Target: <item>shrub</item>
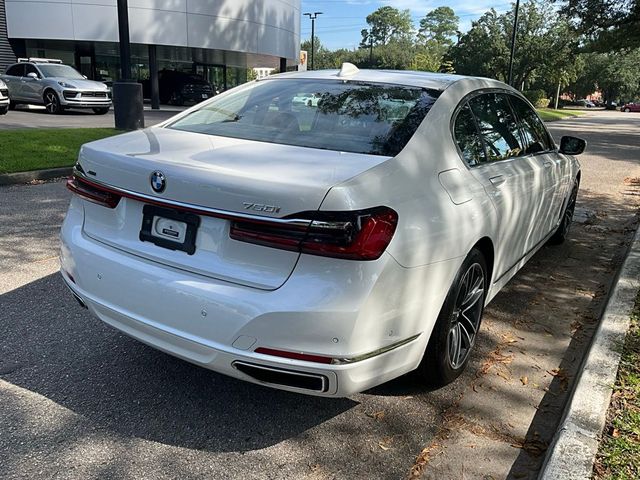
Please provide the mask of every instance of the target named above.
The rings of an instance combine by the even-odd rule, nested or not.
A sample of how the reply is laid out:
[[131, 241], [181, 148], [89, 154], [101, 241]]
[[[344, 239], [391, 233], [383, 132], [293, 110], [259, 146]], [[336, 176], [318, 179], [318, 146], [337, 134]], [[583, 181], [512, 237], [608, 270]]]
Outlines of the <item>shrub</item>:
[[549, 98], [543, 97], [534, 103], [534, 106], [537, 108], [545, 108], [553, 104], [553, 102], [551, 102]]
[[544, 90], [524, 90], [523, 94], [531, 103], [537, 107], [538, 106], [537, 104], [540, 100], [544, 98], [546, 94]]

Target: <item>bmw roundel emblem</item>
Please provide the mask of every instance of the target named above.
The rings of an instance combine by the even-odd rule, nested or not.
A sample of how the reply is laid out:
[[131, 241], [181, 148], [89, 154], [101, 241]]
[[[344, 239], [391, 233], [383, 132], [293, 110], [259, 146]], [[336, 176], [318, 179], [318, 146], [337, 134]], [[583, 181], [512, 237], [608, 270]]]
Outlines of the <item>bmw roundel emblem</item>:
[[158, 171], [154, 171], [151, 175], [150, 179], [151, 187], [156, 193], [160, 193], [164, 191], [166, 187], [166, 180], [165, 176], [162, 172]]

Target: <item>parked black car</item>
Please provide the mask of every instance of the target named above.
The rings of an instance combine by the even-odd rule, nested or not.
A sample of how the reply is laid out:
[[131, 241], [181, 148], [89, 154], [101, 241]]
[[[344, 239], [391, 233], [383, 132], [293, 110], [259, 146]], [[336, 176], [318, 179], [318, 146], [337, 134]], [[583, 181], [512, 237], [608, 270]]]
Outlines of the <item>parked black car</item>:
[[[183, 105], [190, 103], [198, 103], [215, 95], [215, 86], [196, 74], [164, 69], [159, 72], [158, 80], [159, 82], [159, 91], [160, 103], [166, 104]], [[151, 98], [150, 80], [142, 80], [143, 88], [143, 94], [145, 98]]]

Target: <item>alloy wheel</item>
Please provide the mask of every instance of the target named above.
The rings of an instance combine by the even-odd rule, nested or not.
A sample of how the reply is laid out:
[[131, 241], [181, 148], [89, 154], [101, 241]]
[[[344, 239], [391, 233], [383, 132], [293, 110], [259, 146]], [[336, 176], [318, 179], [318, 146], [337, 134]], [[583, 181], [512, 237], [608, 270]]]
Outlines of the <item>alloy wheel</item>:
[[45, 94], [45, 107], [48, 113], [54, 114], [58, 112], [59, 108], [59, 101], [55, 93], [50, 91]]
[[453, 369], [460, 368], [466, 361], [475, 342], [483, 308], [485, 288], [485, 272], [479, 263], [473, 263], [463, 275], [451, 320], [451, 324], [447, 340], [448, 359]]
[[573, 189], [566, 208], [564, 214], [562, 221], [562, 235], [566, 236], [568, 232], [571, 225], [575, 209], [576, 202], [577, 196], [577, 187]]

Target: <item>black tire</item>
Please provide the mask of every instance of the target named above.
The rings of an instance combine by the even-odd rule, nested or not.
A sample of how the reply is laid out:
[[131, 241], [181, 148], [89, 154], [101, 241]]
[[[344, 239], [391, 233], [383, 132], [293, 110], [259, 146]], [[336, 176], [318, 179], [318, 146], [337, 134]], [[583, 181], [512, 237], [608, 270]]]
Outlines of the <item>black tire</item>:
[[178, 106], [184, 106], [185, 101], [184, 100], [183, 96], [179, 93], [175, 92], [172, 98], [171, 104]]
[[444, 386], [454, 381], [464, 370], [469, 360], [471, 352], [475, 344], [482, 317], [489, 280], [488, 278], [486, 261], [480, 250], [474, 248], [465, 259], [457, 274], [449, 291], [435, 325], [418, 372], [427, 385], [436, 388]]
[[9, 109], [9, 106], [8, 105], [0, 107], [0, 115], [6, 115]]
[[567, 238], [573, 218], [579, 186], [579, 181], [576, 179], [570, 195], [562, 215], [561, 222], [557, 229], [549, 240], [549, 243], [557, 245], [563, 243]]
[[52, 90], [46, 90], [43, 96], [44, 103], [47, 113], [54, 114], [61, 114], [65, 109], [60, 105], [60, 101], [58, 96], [56, 92]]
[[110, 109], [108, 108], [110, 107], [102, 107], [98, 108], [94, 108], [92, 109], [95, 114], [98, 115], [103, 115], [108, 113]]
[[12, 101], [10, 101], [9, 108], [11, 110], [15, 110], [18, 104], [16, 102]]

